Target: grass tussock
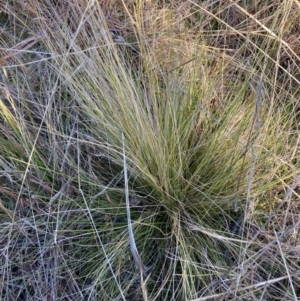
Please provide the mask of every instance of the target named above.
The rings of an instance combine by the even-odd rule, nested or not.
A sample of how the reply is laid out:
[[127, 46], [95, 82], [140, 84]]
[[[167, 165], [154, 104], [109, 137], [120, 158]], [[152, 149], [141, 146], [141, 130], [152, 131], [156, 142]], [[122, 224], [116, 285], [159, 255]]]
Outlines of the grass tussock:
[[300, 297], [299, 276], [299, 73], [299, 40], [297, 36], [300, 10], [298, 2], [251, 1], [247, 3], [196, 1], [57, 1], [51, 0], [35, 1], [1, 1], [0, 72], [0, 116], [1, 266], [1, 300], [193, 300], [296, 300]]

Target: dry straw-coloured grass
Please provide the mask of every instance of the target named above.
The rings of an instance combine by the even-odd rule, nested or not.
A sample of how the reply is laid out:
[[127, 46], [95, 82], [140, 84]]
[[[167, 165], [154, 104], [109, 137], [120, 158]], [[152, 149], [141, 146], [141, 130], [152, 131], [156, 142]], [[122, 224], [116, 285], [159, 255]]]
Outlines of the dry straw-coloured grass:
[[299, 275], [299, 56], [299, 1], [293, 1], [151, 1], [109, 1], [1, 0], [0, 72], [0, 154], [1, 228], [0, 233], [1, 265], [0, 300], [267, 300], [296, 300], [300, 298]]

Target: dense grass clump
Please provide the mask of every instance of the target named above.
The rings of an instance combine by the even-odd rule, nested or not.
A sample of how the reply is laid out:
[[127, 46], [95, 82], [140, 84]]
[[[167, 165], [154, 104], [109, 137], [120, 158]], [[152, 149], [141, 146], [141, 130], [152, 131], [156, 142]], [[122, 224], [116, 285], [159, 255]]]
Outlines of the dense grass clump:
[[13, 0], [1, 1], [0, 95], [1, 245], [1, 300], [217, 300], [296, 300], [300, 297], [299, 276], [299, 103], [299, 40], [296, 35], [300, 11], [297, 2], [259, 1], [239, 4], [230, 0], [227, 4], [189, 1], [93, 1]]

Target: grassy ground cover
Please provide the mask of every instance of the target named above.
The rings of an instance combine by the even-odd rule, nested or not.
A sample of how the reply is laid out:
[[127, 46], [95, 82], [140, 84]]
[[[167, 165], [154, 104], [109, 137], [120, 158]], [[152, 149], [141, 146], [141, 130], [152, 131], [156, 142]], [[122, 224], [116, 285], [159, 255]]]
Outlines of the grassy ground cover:
[[300, 170], [299, 152], [300, 41], [300, 1], [184, 1], [46, 0], [0, 0], [0, 198], [1, 300], [261, 300], [298, 300], [300, 296], [299, 200]]

